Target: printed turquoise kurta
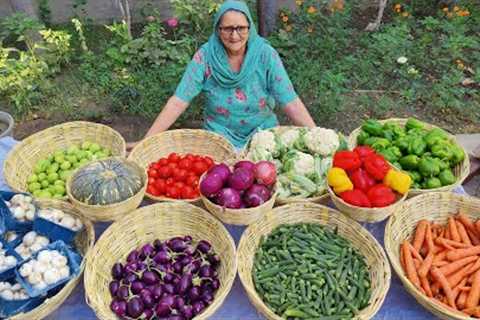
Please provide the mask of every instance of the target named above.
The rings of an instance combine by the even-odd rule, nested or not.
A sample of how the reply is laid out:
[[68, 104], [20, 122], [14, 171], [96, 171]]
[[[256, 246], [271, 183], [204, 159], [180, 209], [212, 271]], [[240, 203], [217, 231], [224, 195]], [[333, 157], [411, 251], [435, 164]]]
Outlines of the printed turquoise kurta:
[[269, 45], [267, 41], [258, 35], [247, 7], [242, 1], [226, 1], [222, 6], [216, 16], [214, 27], [218, 24], [222, 15], [229, 10], [236, 10], [244, 13], [250, 22], [249, 38], [247, 44], [247, 50], [241, 70], [237, 73], [232, 71], [229, 64], [227, 55], [219, 37], [216, 32], [210, 37], [209, 41], [198, 50], [189, 64], [175, 93], [178, 98], [189, 103], [198, 94], [203, 93], [206, 98], [206, 104], [204, 108], [204, 128], [225, 136], [236, 148], [241, 148], [256, 131], [273, 127], [279, 124], [274, 111], [275, 102], [282, 107], [295, 99], [297, 95], [279, 56], [276, 50]]

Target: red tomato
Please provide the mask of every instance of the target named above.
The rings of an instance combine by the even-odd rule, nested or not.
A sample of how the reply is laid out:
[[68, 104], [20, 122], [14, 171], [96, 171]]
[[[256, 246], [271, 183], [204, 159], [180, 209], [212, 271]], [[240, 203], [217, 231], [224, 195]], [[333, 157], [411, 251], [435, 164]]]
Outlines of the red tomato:
[[167, 158], [162, 158], [157, 162], [160, 166], [165, 166], [169, 164], [167, 163], [169, 163]]
[[155, 183], [155, 186], [158, 191], [160, 194], [164, 194], [166, 190], [166, 181], [163, 179], [157, 179]]
[[187, 185], [193, 187], [197, 187], [199, 183], [199, 177], [195, 175], [189, 175], [186, 179], [185, 181]]
[[148, 185], [147, 190], [146, 190], [148, 194], [150, 194], [154, 196], [158, 196], [159, 194], [159, 193], [155, 186], [153, 185]]
[[183, 169], [179, 169], [174, 176], [177, 181], [182, 181], [182, 182], [186, 180], [188, 176], [188, 174], [187, 170]]
[[179, 162], [180, 158], [180, 156], [176, 153], [170, 153], [168, 157], [168, 161], [171, 163], [175, 163]]
[[179, 166], [182, 170], [183, 169], [189, 170], [192, 166], [192, 164], [191, 160], [189, 160], [185, 158], [183, 159], [179, 162]]
[[185, 183], [183, 182], [175, 182], [174, 185], [174, 187], [178, 187], [176, 188], [181, 189], [185, 187]]
[[167, 187], [166, 193], [167, 197], [169, 197], [175, 199], [179, 198], [180, 194], [180, 190], [177, 187], [173, 186], [169, 186], [171, 187]]
[[204, 157], [204, 162], [205, 162], [209, 170], [214, 164], [214, 161], [211, 157], [207, 156]]
[[192, 169], [196, 174], [200, 176], [201, 175], [208, 170], [208, 168], [207, 164], [203, 161], [197, 161], [193, 163]]
[[149, 186], [151, 184], [155, 184], [156, 179], [154, 178], [150, 178], [149, 176], [148, 181]]
[[170, 178], [167, 178], [165, 182], [166, 184], [166, 186], [172, 186], [175, 182], [173, 178], [172, 177], [168, 177]]
[[187, 199], [191, 199], [195, 198], [195, 193], [193, 188], [189, 186], [184, 186], [184, 188], [182, 190], [182, 198]]
[[164, 166], [159, 169], [158, 173], [161, 178], [167, 178], [171, 177], [172, 173], [172, 169], [168, 166]]
[[172, 170], [178, 167], [178, 165], [179, 164], [175, 163], [172, 162], [168, 164], [168, 167], [172, 169]]
[[176, 169], [175, 167], [172, 171], [172, 176], [176, 182], [177, 180], [178, 182], [177, 176], [178, 178], [180, 171], [183, 169], [179, 169], [178, 166]]
[[194, 159], [194, 155], [193, 155], [189, 153], [185, 155], [184, 159], [191, 161], [195, 160]]
[[153, 178], [157, 178], [159, 177], [159, 173], [157, 169], [153, 168], [152, 168], [148, 170], [148, 176]]

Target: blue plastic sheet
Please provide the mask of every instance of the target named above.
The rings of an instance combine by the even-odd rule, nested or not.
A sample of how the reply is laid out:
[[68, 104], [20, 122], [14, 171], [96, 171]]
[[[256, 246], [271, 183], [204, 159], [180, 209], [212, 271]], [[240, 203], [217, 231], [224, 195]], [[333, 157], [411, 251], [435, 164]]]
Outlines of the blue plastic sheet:
[[[392, 279], [390, 289], [383, 305], [373, 320], [388, 320], [392, 319], [399, 320], [420, 320], [438, 319], [418, 304], [415, 300], [403, 287], [399, 279], [392, 269]], [[230, 293], [222, 306], [210, 319], [217, 320], [259, 320], [264, 318], [258, 314], [253, 306], [249, 301], [237, 276], [237, 278]], [[84, 295], [83, 281], [82, 281], [62, 306], [48, 317], [45, 319], [52, 320], [96, 320], [94, 312], [86, 305]], [[385, 222], [373, 224], [363, 224], [383, 246]], [[1, 163], [7, 152], [16, 143], [9, 138], [0, 139], [0, 168], [3, 167]], [[227, 227], [237, 244], [241, 236], [245, 228], [237, 226], [227, 226]], [[108, 226], [108, 223], [99, 223], [95, 225], [97, 239]], [[0, 190], [5, 190], [6, 186], [2, 186], [2, 176], [0, 173]], [[460, 189], [456, 192], [463, 193], [463, 189]]]

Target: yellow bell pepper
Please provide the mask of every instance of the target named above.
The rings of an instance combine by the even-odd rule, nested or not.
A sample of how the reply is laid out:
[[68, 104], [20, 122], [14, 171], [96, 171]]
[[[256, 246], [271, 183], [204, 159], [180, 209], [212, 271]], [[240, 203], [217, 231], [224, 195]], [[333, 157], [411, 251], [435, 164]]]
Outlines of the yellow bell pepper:
[[397, 170], [391, 169], [390, 169], [385, 177], [383, 181], [385, 185], [389, 186], [389, 187], [398, 192], [401, 194], [405, 194], [409, 190], [412, 183], [412, 180], [410, 176], [406, 173]]
[[328, 171], [327, 176], [327, 180], [329, 184], [333, 189], [336, 194], [339, 194], [345, 191], [353, 190], [354, 186], [344, 169], [336, 167], [333, 167]]

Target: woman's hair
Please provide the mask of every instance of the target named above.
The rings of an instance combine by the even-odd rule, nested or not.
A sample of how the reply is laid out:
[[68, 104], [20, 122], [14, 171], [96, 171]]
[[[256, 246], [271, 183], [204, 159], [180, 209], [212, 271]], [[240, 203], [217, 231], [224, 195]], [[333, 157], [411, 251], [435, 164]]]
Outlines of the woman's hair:
[[250, 22], [248, 16], [243, 12], [239, 10], [233, 9], [228, 9], [228, 10], [224, 12], [219, 20], [218, 24], [217, 24], [216, 28], [218, 28], [225, 14], [232, 11], [234, 12], [238, 12], [244, 15], [245, 19], [246, 19], [248, 24], [250, 25]]

